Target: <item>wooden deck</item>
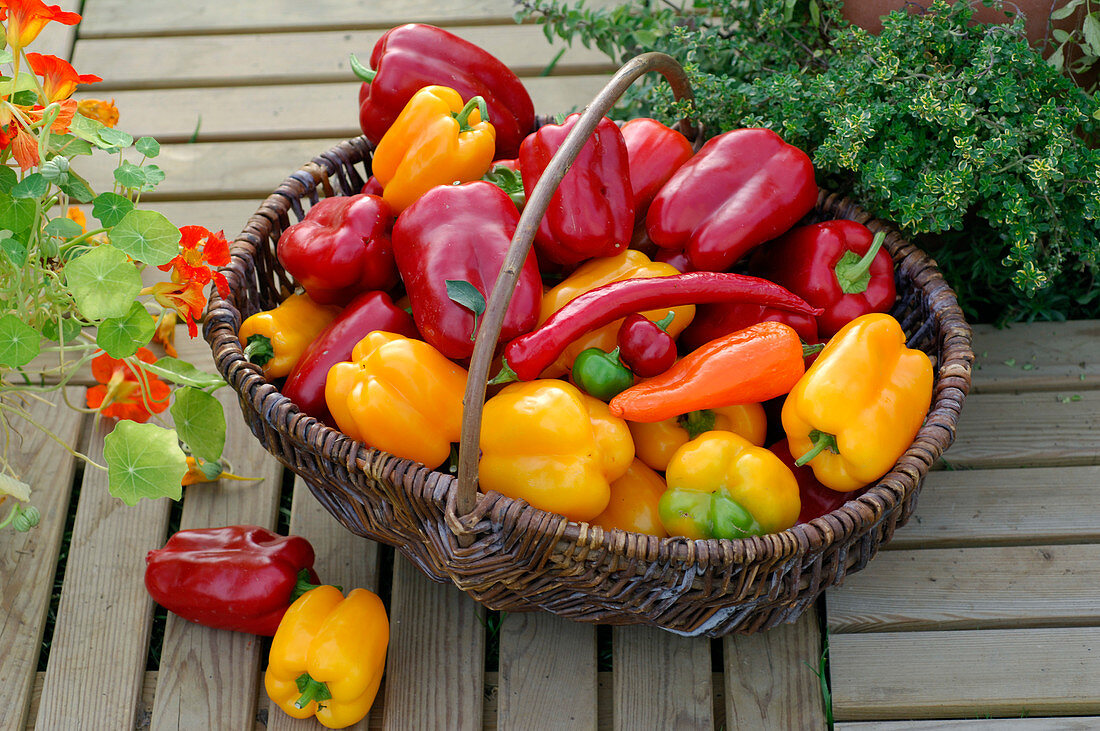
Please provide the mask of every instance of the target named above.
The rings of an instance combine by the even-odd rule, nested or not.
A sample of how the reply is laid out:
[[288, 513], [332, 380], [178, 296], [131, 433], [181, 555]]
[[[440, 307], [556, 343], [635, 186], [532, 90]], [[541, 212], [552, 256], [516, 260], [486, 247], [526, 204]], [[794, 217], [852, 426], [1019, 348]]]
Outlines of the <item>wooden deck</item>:
[[[974, 391], [965, 404], [956, 443], [926, 482], [915, 517], [868, 568], [822, 598], [814, 614], [758, 636], [690, 640], [643, 627], [611, 628], [569, 623], [549, 615], [488, 613], [452, 586], [432, 584], [389, 548], [351, 536], [258, 445], [244, 426], [228, 389], [220, 392], [231, 418], [226, 453], [238, 472], [264, 480], [190, 487], [180, 506], [164, 500], [129, 508], [109, 496], [101, 473], [86, 471], [33, 430], [16, 448], [43, 515], [41, 527], [28, 534], [0, 532], [0, 729], [318, 729], [270, 707], [260, 682], [268, 641], [248, 635], [211, 630], [156, 612], [142, 585], [145, 552], [164, 543], [170, 528], [253, 522], [306, 536], [318, 551], [318, 572], [327, 582], [379, 590], [389, 607], [392, 633], [384, 686], [362, 728], [413, 729], [824, 729], [828, 715], [817, 672], [826, 642], [832, 715], [843, 730], [1100, 729], [1100, 429], [1100, 321], [976, 329]], [[513, 25], [511, 0], [332, 0], [260, 2], [85, 0], [79, 35], [53, 33], [46, 41], [80, 70], [109, 80], [87, 95], [116, 98], [125, 131], [159, 138], [167, 181], [150, 199], [178, 225], [197, 223], [235, 235], [262, 198], [292, 170], [336, 141], [357, 134], [356, 83], [347, 71], [349, 51], [365, 57], [384, 28], [413, 19], [441, 24], [483, 45], [522, 73], [541, 113], [582, 106], [611, 71], [601, 54], [578, 47], [566, 51], [548, 77], [540, 75], [558, 52], [534, 27]], [[97, 456], [103, 437], [82, 414], [42, 404], [35, 415], [63, 438]], [[181, 355], [210, 362], [204, 342], [181, 343]], [[94, 185], [110, 171], [84, 166]], [[69, 398], [82, 401], [82, 387], [74, 384]]]

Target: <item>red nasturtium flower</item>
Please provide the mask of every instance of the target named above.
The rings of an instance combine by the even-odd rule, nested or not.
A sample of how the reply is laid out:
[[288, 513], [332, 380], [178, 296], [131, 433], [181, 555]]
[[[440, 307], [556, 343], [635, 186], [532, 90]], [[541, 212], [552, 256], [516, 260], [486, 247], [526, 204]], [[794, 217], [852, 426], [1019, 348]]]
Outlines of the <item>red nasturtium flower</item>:
[[[98, 384], [89, 388], [86, 394], [86, 403], [90, 408], [98, 409], [103, 416], [130, 420], [140, 423], [148, 421], [152, 414], [164, 411], [168, 407], [170, 387], [153, 374], [143, 372], [140, 379], [136, 369], [125, 361], [103, 353], [91, 361], [91, 372]], [[143, 362], [153, 363], [156, 359], [152, 352], [143, 347], [137, 351], [136, 357]], [[142, 392], [142, 379], [147, 387], [147, 395]]]
[[74, 67], [64, 60], [56, 56], [31, 52], [26, 54], [27, 59], [34, 73], [43, 77], [43, 88], [48, 102], [57, 102], [70, 98], [79, 84], [84, 84], [100, 82], [102, 78], [93, 74], [78, 74]]
[[57, 5], [47, 6], [40, 0], [0, 0], [0, 19], [7, 22], [6, 38], [8, 43], [16, 54], [35, 40], [47, 23], [54, 21], [67, 25], [74, 25], [80, 22], [81, 14], [64, 11]]
[[152, 294], [163, 307], [174, 310], [187, 322], [189, 335], [193, 338], [197, 335], [197, 321], [201, 320], [206, 303], [205, 286], [213, 281], [220, 295], [224, 298], [229, 296], [228, 284], [223, 274], [214, 271], [209, 267], [227, 265], [230, 260], [228, 244], [222, 232], [213, 233], [201, 226], [183, 226], [181, 230], [181, 253], [158, 269], [172, 272], [171, 282], [160, 282], [142, 290], [142, 294]]

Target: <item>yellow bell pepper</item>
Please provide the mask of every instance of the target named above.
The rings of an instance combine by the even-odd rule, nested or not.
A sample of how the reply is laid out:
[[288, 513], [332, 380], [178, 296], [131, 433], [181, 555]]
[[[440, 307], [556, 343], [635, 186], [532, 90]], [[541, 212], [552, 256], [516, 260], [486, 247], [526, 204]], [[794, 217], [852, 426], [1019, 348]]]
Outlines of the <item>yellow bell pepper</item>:
[[483, 491], [493, 490], [509, 497], [525, 500], [534, 507], [564, 515], [573, 521], [589, 521], [607, 508], [610, 497], [610, 484], [624, 475], [634, 458], [634, 446], [625, 422], [610, 415], [607, 405], [562, 380], [541, 379], [509, 385], [485, 403], [480, 440], [482, 455], [479, 467], [479, 482]]
[[348, 436], [396, 456], [417, 461], [433, 469], [444, 463], [450, 455], [452, 443], [460, 440], [463, 401], [467, 372], [444, 356], [428, 343], [388, 332], [374, 331], [358, 342], [352, 352], [352, 361], [337, 363], [329, 370], [325, 387], [326, 404], [339, 429]]
[[801, 506], [798, 484], [793, 472], [772, 452], [730, 432], [712, 431], [705, 433], [678, 449], [670, 461], [666, 472], [667, 490], [660, 499], [660, 518], [668, 533], [693, 539], [714, 538], [739, 538], [776, 532], [792, 527], [797, 521]]
[[270, 379], [286, 376], [292, 371], [304, 351], [338, 314], [341, 308], [315, 303], [306, 293], [294, 293], [274, 309], [256, 313], [244, 320], [238, 333], [247, 359], [260, 366], [265, 376]]
[[486, 103], [482, 97], [474, 97], [465, 104], [457, 91], [443, 86], [433, 85], [422, 88], [414, 94], [379, 142], [372, 158], [372, 173], [383, 188], [382, 198], [399, 214], [432, 187], [479, 180], [489, 169], [495, 153], [495, 128], [489, 123]]
[[606, 509], [589, 522], [607, 530], [616, 529], [663, 537], [668, 535], [660, 520], [659, 513], [659, 499], [666, 489], [666, 484], [663, 477], [636, 458], [624, 475], [610, 484], [610, 500]]
[[831, 338], [822, 352], [788, 395], [780, 415], [796, 465], [809, 464], [819, 482], [837, 492], [851, 492], [873, 482], [886, 474], [910, 445], [923, 422], [931, 402], [934, 372], [929, 357], [921, 351], [905, 348], [906, 336], [893, 316], [873, 312], [852, 320]]
[[[617, 255], [588, 260], [565, 279], [544, 294], [540, 310], [539, 325], [566, 304], [582, 294], [611, 282], [630, 279], [660, 277], [680, 274], [671, 264], [651, 261], [643, 252], [629, 249]], [[616, 346], [617, 335], [622, 322], [622, 318], [591, 331], [568, 346], [563, 353], [541, 376], [549, 378], [559, 376], [568, 372], [577, 356], [584, 350], [595, 347], [610, 353]], [[665, 328], [674, 339], [690, 324], [695, 314], [695, 305], [684, 305], [675, 307], [644, 311], [642, 315], [654, 322], [660, 322], [671, 310], [675, 317]]]
[[270, 699], [292, 717], [302, 719], [313, 716], [327, 728], [345, 728], [364, 718], [373, 704], [383, 673], [389, 636], [389, 624], [385, 608], [379, 597], [366, 589], [355, 589], [345, 598], [339, 589], [332, 586], [320, 586], [303, 594], [287, 609], [272, 640], [264, 684]]
[[665, 471], [672, 456], [680, 447], [704, 432], [713, 430], [728, 431], [740, 435], [756, 446], [764, 446], [767, 432], [767, 420], [763, 405], [754, 403], [694, 411], [663, 421], [648, 423], [627, 421], [628, 426], [634, 440], [637, 457], [648, 466], [659, 471]]

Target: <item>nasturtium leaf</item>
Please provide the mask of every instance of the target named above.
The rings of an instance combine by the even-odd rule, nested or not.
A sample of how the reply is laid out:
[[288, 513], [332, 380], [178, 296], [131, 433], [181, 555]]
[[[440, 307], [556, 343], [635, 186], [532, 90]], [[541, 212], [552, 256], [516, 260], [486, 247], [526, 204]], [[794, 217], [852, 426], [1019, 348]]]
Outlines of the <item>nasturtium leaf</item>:
[[49, 340], [61, 343], [68, 343], [75, 339], [82, 331], [82, 326], [78, 321], [70, 318], [62, 318], [60, 321], [56, 320], [49, 320], [44, 323], [42, 327], [42, 336]]
[[136, 189], [140, 189], [146, 182], [145, 170], [141, 167], [129, 161], [124, 161], [114, 170], [113, 175], [116, 181], [125, 188]]
[[83, 231], [82, 227], [75, 221], [66, 217], [52, 218], [43, 228], [45, 234], [62, 238], [70, 238], [81, 235]]
[[11, 188], [18, 182], [18, 176], [12, 168], [5, 166], [0, 166], [0, 192], [6, 193], [10, 193]]
[[95, 196], [94, 192], [84, 179], [69, 169], [67, 179], [63, 182], [59, 182], [58, 186], [66, 195], [80, 203], [87, 203], [92, 201]]
[[142, 287], [141, 276], [133, 262], [129, 261], [125, 253], [112, 245], [100, 245], [66, 264], [65, 271], [67, 285], [81, 313], [89, 320], [126, 316]]
[[49, 188], [49, 181], [39, 172], [28, 174], [25, 178], [14, 185], [9, 192], [12, 197], [18, 199], [33, 199], [43, 197]]
[[0, 318], [0, 364], [15, 368], [24, 366], [36, 357], [40, 351], [42, 336], [37, 330], [25, 323], [15, 315], [10, 313]]
[[79, 138], [71, 134], [66, 134], [62, 135], [51, 135], [49, 147], [50, 152], [61, 153], [69, 157], [80, 155], [91, 155], [93, 149], [91, 143], [84, 139]]
[[8, 194], [0, 193], [0, 229], [6, 229], [12, 231], [17, 236], [31, 228], [35, 220], [37, 210], [35, 201], [26, 199], [15, 199]]
[[224, 447], [226, 427], [223, 409], [219, 401], [209, 393], [193, 387], [185, 386], [177, 390], [170, 411], [180, 439], [187, 444], [194, 456], [207, 461], [219, 460]]
[[186, 456], [178, 443], [176, 432], [153, 424], [142, 424], [122, 419], [105, 438], [103, 456], [108, 468], [109, 492], [131, 506], [136, 505], [142, 498], [153, 499], [168, 497], [178, 501], [182, 495], [182, 480], [187, 471]]
[[215, 390], [227, 384], [219, 375], [206, 373], [187, 361], [170, 357], [159, 358], [154, 364], [143, 363], [142, 368], [166, 380], [182, 386], [192, 386], [197, 388]]
[[[22, 89], [13, 94], [10, 100], [12, 104], [24, 106], [30, 106], [35, 105], [38, 101], [38, 96], [37, 92], [30, 89]], [[20, 80], [24, 79], [24, 74], [20, 74]]]
[[156, 139], [146, 136], [138, 139], [135, 144], [136, 150], [148, 158], [154, 158], [158, 156], [160, 151], [160, 144]]
[[139, 348], [148, 344], [155, 333], [156, 322], [140, 302], [134, 301], [127, 314], [119, 318], [109, 318], [100, 323], [97, 329], [96, 344], [113, 358], [124, 358], [135, 354]]
[[5, 48], [2, 50], [0, 50], [0, 64], [5, 64], [13, 62], [13, 54], [10, 48]]
[[145, 182], [142, 190], [149, 191], [154, 190], [166, 177], [165, 172], [155, 164], [149, 164], [144, 166]]
[[115, 147], [122, 148], [128, 147], [134, 143], [134, 138], [129, 134], [121, 130], [105, 127], [99, 130], [99, 136], [105, 142]]
[[125, 215], [134, 209], [134, 203], [124, 196], [111, 192], [105, 192], [95, 197], [91, 213], [101, 222], [104, 227], [112, 227], [117, 225]]
[[111, 243], [133, 258], [154, 266], [165, 264], [179, 254], [180, 232], [163, 214], [151, 210], [135, 209], [128, 212], [111, 230]]
[[113, 145], [103, 140], [100, 135], [101, 130], [107, 129], [101, 122], [89, 118], [78, 113], [74, 115], [69, 128], [69, 132], [79, 138], [86, 140], [92, 144], [102, 149], [111, 149]]
[[26, 265], [28, 257], [28, 251], [26, 246], [20, 241], [12, 236], [12, 231], [0, 230], [0, 250], [12, 264], [20, 268]]

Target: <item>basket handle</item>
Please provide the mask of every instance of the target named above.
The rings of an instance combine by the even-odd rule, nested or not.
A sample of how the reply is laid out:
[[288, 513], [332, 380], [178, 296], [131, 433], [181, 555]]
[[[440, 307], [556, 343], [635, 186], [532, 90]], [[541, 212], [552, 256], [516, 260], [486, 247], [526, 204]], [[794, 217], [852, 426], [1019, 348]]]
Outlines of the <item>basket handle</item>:
[[692, 99], [693, 95], [685, 71], [675, 59], [663, 53], [651, 52], [637, 56], [623, 65], [585, 110], [547, 166], [527, 201], [498, 277], [495, 283], [475, 341], [463, 404], [464, 410], [459, 450], [458, 487], [455, 499], [455, 510], [460, 517], [470, 514], [476, 508], [480, 429], [489, 370], [505, 314], [516, 287], [520, 271], [529, 251], [540, 223], [559, 184], [600, 121], [634, 81], [649, 71], [658, 71], [667, 79], [677, 100]]

